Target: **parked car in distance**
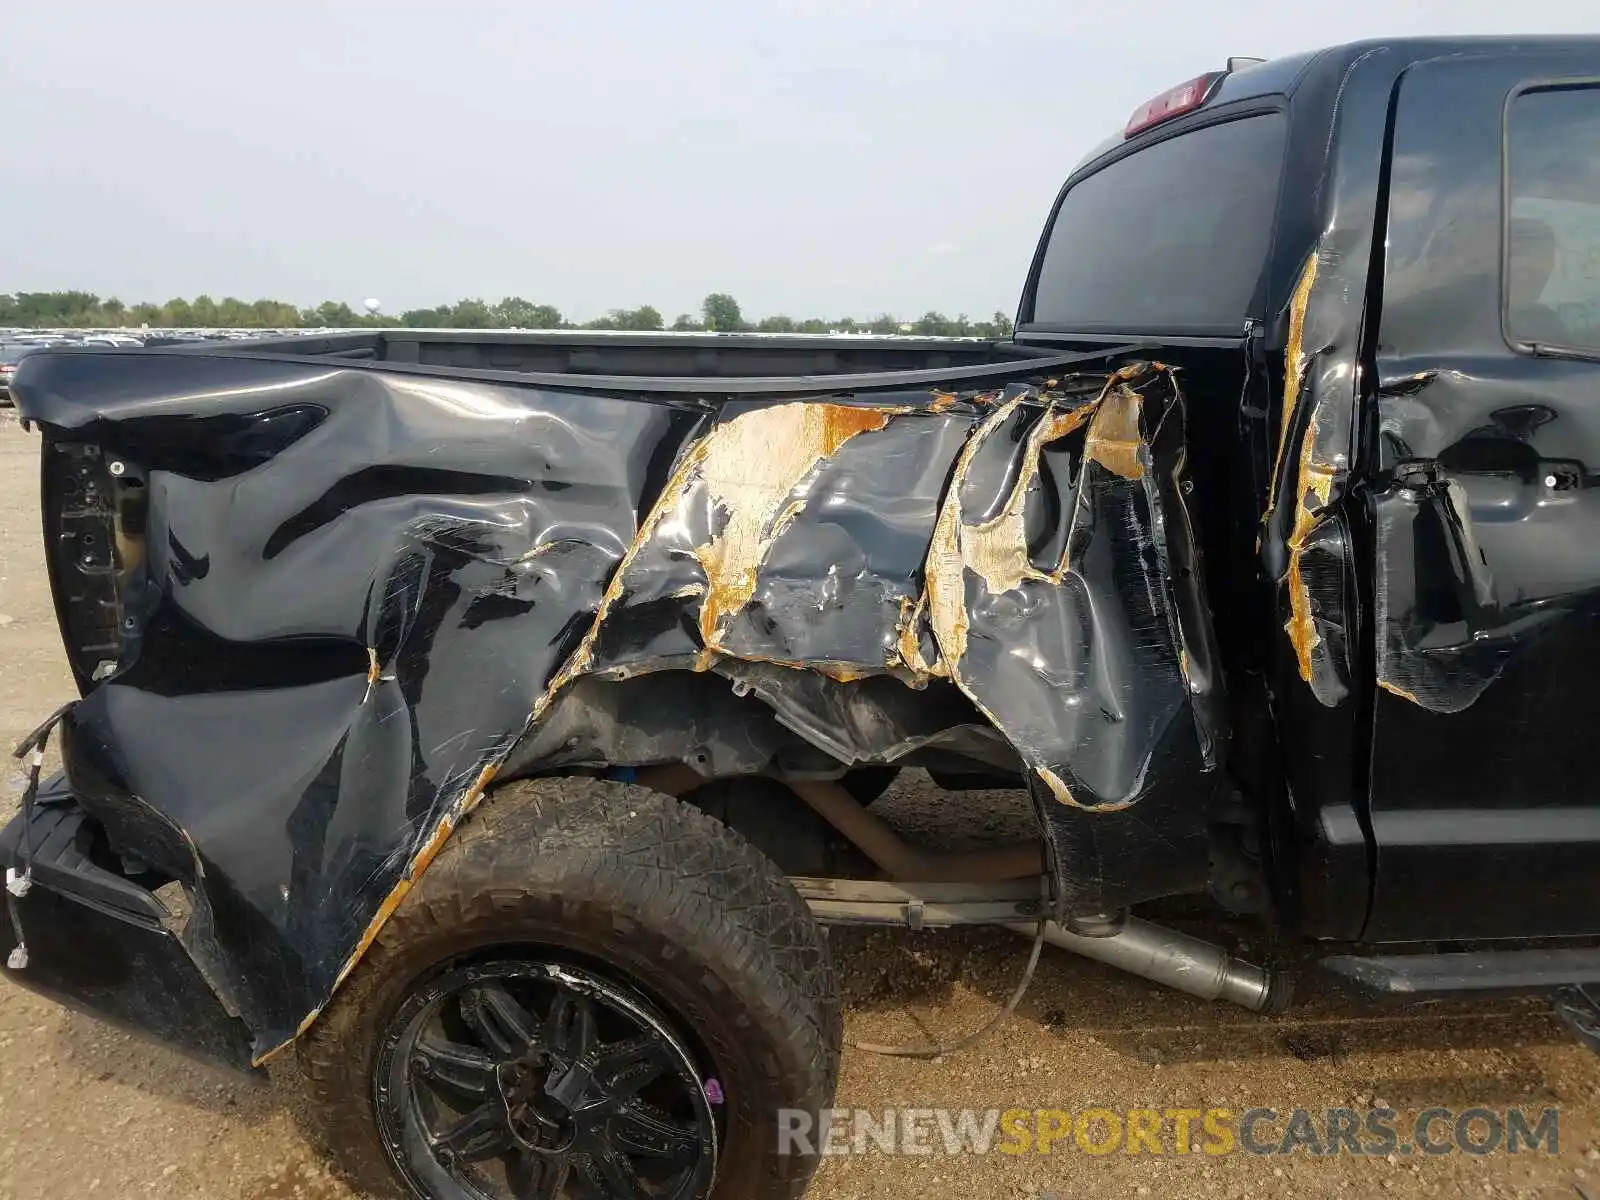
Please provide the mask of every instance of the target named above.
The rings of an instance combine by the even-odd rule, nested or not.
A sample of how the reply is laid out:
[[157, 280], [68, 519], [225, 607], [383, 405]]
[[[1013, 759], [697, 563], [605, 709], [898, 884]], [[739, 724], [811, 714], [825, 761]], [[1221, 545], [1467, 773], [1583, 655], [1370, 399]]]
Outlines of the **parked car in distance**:
[[0, 405], [9, 406], [12, 402], [10, 387], [11, 380], [18, 364], [24, 357], [43, 348], [39, 346], [21, 342], [0, 342]]

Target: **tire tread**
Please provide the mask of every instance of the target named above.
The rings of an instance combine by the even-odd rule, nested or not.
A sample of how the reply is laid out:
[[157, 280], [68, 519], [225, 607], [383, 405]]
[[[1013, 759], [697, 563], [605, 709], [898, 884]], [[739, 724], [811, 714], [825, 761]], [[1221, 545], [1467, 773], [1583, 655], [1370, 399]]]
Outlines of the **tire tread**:
[[[395, 1187], [377, 1134], [367, 1082], [382, 1022], [410, 982], [436, 963], [442, 943], [513, 929], [530, 904], [576, 928], [606, 925], [620, 944], [647, 934], [676, 972], [692, 966], [697, 986], [720, 997], [733, 992], [737, 1027], [755, 1034], [764, 1086], [784, 1106], [817, 1109], [832, 1103], [842, 1031], [841, 1009], [825, 942], [803, 899], [766, 857], [713, 816], [642, 787], [579, 776], [511, 783], [491, 794], [454, 835], [390, 920], [329, 1009], [299, 1042], [299, 1057], [328, 1145], [359, 1185]], [[816, 1163], [807, 1157], [776, 1155], [774, 1127], [742, 1130], [760, 1156], [759, 1179], [745, 1176], [737, 1200], [792, 1200], [803, 1193]], [[729, 1128], [730, 1148], [742, 1132]], [[719, 1184], [718, 1197], [735, 1195]]]

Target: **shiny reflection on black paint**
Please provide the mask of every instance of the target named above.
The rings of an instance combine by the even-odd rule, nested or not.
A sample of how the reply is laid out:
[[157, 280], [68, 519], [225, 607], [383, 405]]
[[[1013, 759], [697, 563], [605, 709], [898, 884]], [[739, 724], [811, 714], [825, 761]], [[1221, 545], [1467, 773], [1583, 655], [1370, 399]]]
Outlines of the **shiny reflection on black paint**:
[[166, 593], [140, 623], [142, 642], [139, 653], [116, 676], [120, 684], [161, 695], [284, 688], [345, 678], [368, 669], [366, 647], [358, 640], [308, 636], [242, 641], [220, 638], [185, 612], [178, 597]]
[[[518, 494], [534, 487], [533, 481], [501, 476], [481, 476], [471, 473], [405, 465], [397, 466], [384, 464], [368, 467], [338, 481], [310, 504], [287, 519], [270, 535], [262, 552], [264, 559], [273, 559], [295, 541], [336, 519], [351, 507], [381, 499], [415, 494], [474, 495]], [[549, 490], [556, 490], [569, 485], [558, 483], [544, 485]]]
[[[1589, 484], [1600, 461], [1600, 365], [1520, 354], [1507, 344], [1501, 328], [1502, 140], [1504, 97], [1523, 81], [1571, 74], [1578, 62], [1553, 49], [1544, 54], [1419, 63], [1401, 83], [1394, 136], [1395, 160], [1375, 402], [1374, 576], [1377, 695], [1374, 707], [1371, 812], [1378, 868], [1371, 938], [1437, 937], [1437, 914], [1449, 914], [1451, 936], [1490, 937], [1600, 932], [1600, 895], [1593, 887], [1594, 864], [1600, 860], [1600, 810], [1593, 803], [1588, 759], [1600, 734], [1600, 708], [1585, 701], [1600, 668], [1600, 494]], [[1468, 821], [1462, 813], [1505, 813], [1506, 822]]]
[[[973, 393], [953, 405], [928, 391], [853, 398], [909, 409], [823, 458], [795, 493], [798, 506], [766, 550], [749, 603], [726, 619], [723, 656], [705, 664], [697, 613], [705, 576], [695, 554], [726, 517], [695, 487], [612, 580], [688, 446], [758, 404], [693, 405], [624, 396], [275, 365], [252, 385], [250, 364], [196, 370], [219, 386], [202, 395], [188, 361], [128, 356], [103, 392], [82, 363], [34, 372], [51, 446], [94, 437], [114, 444], [147, 483], [145, 558], [123, 588], [124, 661], [73, 710], [69, 771], [86, 805], [118, 844], [197, 889], [185, 946], [264, 1051], [283, 1043], [324, 1002], [372, 919], [423, 844], [491, 764], [515, 772], [689, 760], [716, 774], [828, 769], [842, 761], [921, 761], [1016, 772], [1021, 757], [1068, 774], [1081, 802], [1117, 801], [1101, 812], [1038, 795], [1069, 903], [1104, 908], [1194, 885], [1204, 869], [1217, 691], [1208, 670], [1191, 690], [1179, 654], [1203, 669], [1212, 656], [1196, 548], [1181, 493], [1182, 403], [1167, 374], [1149, 385], [1149, 472], [1126, 480], [1084, 459], [1081, 429], [1050, 446], [1025, 510], [1026, 557], [1042, 570], [1077, 529], [1073, 576], [1064, 587], [992, 598], [966, 573], [972, 630], [963, 682], [1001, 717], [1003, 737], [951, 683], [891, 677], [896, 623], [920, 595], [932, 528], [951, 485], [969, 499], [968, 524], [1000, 511], [1019, 472], [1022, 442], [1041, 410], [1038, 392], [1012, 382], [1003, 393], [1025, 401], [955, 486], [951, 469], [996, 395]], [[608, 584], [615, 601], [592, 646], [595, 677], [572, 682], [525, 737], [530, 711], [588, 635]], [[870, 676], [849, 684], [779, 663], [843, 663]], [[264, 387], [314, 424], [261, 417]], [[275, 457], [241, 429], [258, 417], [282, 437]], [[1085, 377], [1057, 393], [1069, 404], [1092, 399], [1104, 377]], [[104, 398], [96, 409], [61, 398], [78, 388]], [[935, 651], [926, 626], [913, 632], [929, 657]]]
[[[478, 387], [467, 415], [413, 388], [390, 388], [359, 372], [132, 358], [106, 377], [104, 413], [64, 406], [44, 418], [100, 433], [149, 480], [149, 554], [124, 603], [140, 627], [136, 653], [76, 707], [73, 770], [84, 777], [85, 802], [131, 852], [153, 847], [166, 870], [198, 887], [187, 949], [250, 1025], [259, 1052], [281, 1042], [320, 1004], [380, 902], [443, 810], [515, 739], [583, 613], [592, 613], [607, 575], [631, 538], [651, 463], [678, 450], [671, 432], [694, 427], [695, 415], [638, 401], [579, 395], [550, 404], [533, 389]], [[295, 411], [321, 415], [296, 427], [265, 416], [252, 380], [298, 399]], [[85, 382], [86, 364], [66, 361], [45, 385], [53, 393]], [[195, 393], [198, 375], [233, 385], [175, 404], [170, 396]], [[535, 488], [522, 482], [552, 461], [560, 468]], [[259, 417], [273, 435], [246, 435]], [[255, 454], [275, 438], [278, 456]]]

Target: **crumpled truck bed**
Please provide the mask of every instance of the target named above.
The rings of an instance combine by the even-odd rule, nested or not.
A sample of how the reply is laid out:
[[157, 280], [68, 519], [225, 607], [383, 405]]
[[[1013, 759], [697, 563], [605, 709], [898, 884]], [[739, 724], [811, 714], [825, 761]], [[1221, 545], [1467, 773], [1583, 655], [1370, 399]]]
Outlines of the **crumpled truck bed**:
[[[65, 725], [71, 789], [120, 850], [183, 882], [193, 903], [183, 942], [210, 986], [253, 1034], [258, 1059], [289, 1041], [317, 1015], [404, 895], [498, 774], [685, 761], [712, 775], [888, 762], [964, 762], [1022, 771], [1031, 784], [1065, 911], [1096, 911], [1200, 883], [1221, 703], [1186, 476], [1182, 398], [1173, 372], [1154, 364], [1046, 378], [1014, 364], [961, 391], [896, 382], [831, 396], [798, 379], [793, 395], [687, 395], [475, 380], [346, 364], [130, 354], [48, 356], [21, 379], [20, 410], [42, 425], [53, 584], [86, 694]], [[89, 681], [83, 648], [108, 610], [119, 632], [101, 679]], [[102, 558], [77, 549], [97, 528], [113, 548]]]

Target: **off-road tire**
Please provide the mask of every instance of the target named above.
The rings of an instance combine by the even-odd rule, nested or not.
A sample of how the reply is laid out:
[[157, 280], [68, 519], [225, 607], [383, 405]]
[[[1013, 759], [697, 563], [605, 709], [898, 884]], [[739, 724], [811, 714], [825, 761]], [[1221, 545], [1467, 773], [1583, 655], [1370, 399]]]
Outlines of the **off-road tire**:
[[299, 1054], [316, 1120], [329, 1149], [357, 1184], [385, 1195], [402, 1194], [378, 1132], [373, 1099], [373, 1065], [391, 1018], [412, 991], [451, 965], [510, 947], [542, 947], [546, 956], [578, 955], [644, 992], [711, 1056], [726, 1098], [716, 1200], [791, 1200], [804, 1192], [816, 1163], [810, 1156], [778, 1154], [776, 1109], [824, 1109], [834, 1096], [841, 1033], [841, 1007], [825, 941], [803, 900], [773, 864], [726, 826], [694, 808], [639, 786], [574, 777], [509, 784], [492, 794], [454, 836], [384, 928], [329, 1009], [301, 1041]]

